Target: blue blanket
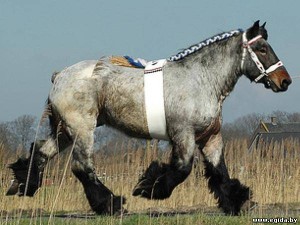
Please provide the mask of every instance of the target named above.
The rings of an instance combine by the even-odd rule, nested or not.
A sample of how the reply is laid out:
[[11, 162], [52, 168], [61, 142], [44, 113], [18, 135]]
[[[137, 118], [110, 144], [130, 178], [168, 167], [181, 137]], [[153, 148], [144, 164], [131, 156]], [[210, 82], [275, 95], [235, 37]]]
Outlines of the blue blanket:
[[134, 59], [129, 56], [124, 56], [124, 58], [126, 58], [129, 63], [133, 66], [137, 68], [139, 68], [144, 69], [145, 67], [138, 59]]

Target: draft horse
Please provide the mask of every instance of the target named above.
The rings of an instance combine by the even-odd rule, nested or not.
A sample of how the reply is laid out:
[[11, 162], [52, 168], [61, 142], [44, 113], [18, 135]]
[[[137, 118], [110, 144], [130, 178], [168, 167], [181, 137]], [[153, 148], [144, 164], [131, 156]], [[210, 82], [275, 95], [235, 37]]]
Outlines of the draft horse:
[[[244, 75], [251, 81], [264, 84], [266, 88], [276, 92], [286, 91], [291, 83], [291, 79], [287, 71], [267, 41], [268, 35], [264, 23], [261, 27], [258, 21], [245, 31], [240, 29], [222, 33], [214, 36], [188, 48], [169, 58], [163, 68], [163, 87], [166, 127], [166, 131], [172, 148], [172, 152], [169, 163], [152, 162], [132, 191], [134, 196], [140, 196], [149, 199], [165, 199], [169, 197], [176, 186], [184, 181], [192, 171], [194, 149], [198, 148], [204, 156], [205, 176], [208, 181], [208, 187], [218, 201], [218, 206], [228, 215], [238, 215], [243, 204], [251, 198], [251, 191], [237, 179], [230, 178], [224, 159], [224, 147], [220, 131], [222, 119], [221, 113], [223, 101], [233, 89], [239, 78]], [[47, 162], [59, 152], [73, 145], [72, 162], [72, 171], [82, 184], [87, 198], [92, 209], [98, 214], [113, 214], [122, 210], [122, 206], [125, 202], [125, 198], [113, 194], [96, 176], [92, 157], [93, 153], [94, 131], [97, 126], [105, 125], [113, 127], [123, 131], [129, 135], [140, 138], [151, 139], [145, 113], [144, 88], [144, 74], [143, 69], [131, 68], [113, 64], [110, 57], [104, 57], [99, 60], [83, 61], [64, 69], [53, 77], [53, 84], [48, 99], [49, 120], [52, 132], [49, 139], [44, 142], [37, 141], [33, 144], [29, 158], [21, 159], [9, 166], [13, 170], [15, 177], [14, 183], [8, 191], [7, 195], [33, 196], [42, 183], [43, 172]]]

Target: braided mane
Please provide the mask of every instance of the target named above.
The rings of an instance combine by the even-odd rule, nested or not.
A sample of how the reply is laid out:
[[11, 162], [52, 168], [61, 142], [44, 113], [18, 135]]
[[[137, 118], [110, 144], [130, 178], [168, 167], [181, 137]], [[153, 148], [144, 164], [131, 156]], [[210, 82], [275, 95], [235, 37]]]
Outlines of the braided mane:
[[224, 32], [216, 35], [205, 40], [197, 44], [191, 46], [181, 51], [175, 55], [174, 55], [169, 58], [168, 57], [168, 61], [178, 61], [186, 57], [187, 56], [192, 54], [198, 51], [204, 47], [220, 41], [225, 40], [229, 38], [238, 34], [242, 33], [244, 31], [241, 29], [236, 29], [238, 30], [233, 30], [228, 32]]

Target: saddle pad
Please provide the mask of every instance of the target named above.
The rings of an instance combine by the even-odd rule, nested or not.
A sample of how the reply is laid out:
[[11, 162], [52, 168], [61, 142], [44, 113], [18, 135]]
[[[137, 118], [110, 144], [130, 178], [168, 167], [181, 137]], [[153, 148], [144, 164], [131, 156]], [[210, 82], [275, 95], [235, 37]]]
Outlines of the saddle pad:
[[163, 73], [162, 68], [166, 63], [166, 59], [161, 60], [153, 61], [148, 62], [145, 68], [144, 73], [144, 83], [145, 105], [148, 128], [150, 136], [157, 139], [169, 140], [166, 129], [165, 109], [164, 105], [163, 84]]
[[140, 58], [134, 59], [132, 57], [128, 56], [124, 56], [124, 58], [126, 58], [129, 63], [135, 67], [138, 68], [144, 69], [147, 64], [147, 61], [143, 59]]
[[129, 56], [111, 56], [110, 58], [110, 62], [115, 65], [126, 67], [138, 68], [139, 69], [144, 69], [147, 63], [147, 61], [143, 59], [139, 58], [135, 59]]

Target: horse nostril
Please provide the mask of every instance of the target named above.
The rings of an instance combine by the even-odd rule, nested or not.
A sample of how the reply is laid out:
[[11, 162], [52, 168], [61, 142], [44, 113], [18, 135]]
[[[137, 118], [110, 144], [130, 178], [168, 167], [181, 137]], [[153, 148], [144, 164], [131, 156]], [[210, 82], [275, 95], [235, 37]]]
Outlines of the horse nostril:
[[289, 79], [284, 79], [282, 82], [281, 86], [282, 90], [287, 90], [289, 85], [293, 82]]

